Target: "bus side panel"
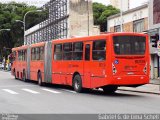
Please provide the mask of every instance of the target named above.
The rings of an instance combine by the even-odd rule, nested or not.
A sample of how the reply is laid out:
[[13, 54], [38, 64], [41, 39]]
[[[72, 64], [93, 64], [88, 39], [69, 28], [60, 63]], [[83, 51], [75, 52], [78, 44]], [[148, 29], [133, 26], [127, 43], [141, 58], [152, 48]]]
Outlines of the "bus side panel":
[[51, 83], [52, 81], [52, 65], [51, 67], [52, 61], [52, 43], [51, 42], [47, 42], [45, 45], [45, 51], [44, 66], [44, 82]]
[[102, 86], [105, 84], [106, 76], [106, 68], [105, 70], [106, 66], [106, 63], [104, 62], [98, 62], [94, 61], [96, 62], [92, 62], [91, 71], [91, 88], [94, 88]]
[[[54, 60], [54, 54], [55, 56], [54, 49], [54, 44], [52, 44], [52, 52], [53, 50], [52, 55], [53, 53], [52, 66], [51, 64], [52, 68], [52, 84], [62, 84], [61, 79], [61, 73], [62, 75], [61, 71], [62, 65], [62, 61], [58, 61]], [[64, 66], [63, 65], [63, 67], [64, 67]]]
[[110, 78], [111, 74], [112, 71], [110, 70], [112, 69], [111, 66], [111, 46], [110, 37], [111, 36], [107, 37], [106, 42], [106, 60], [104, 61], [94, 61], [92, 62], [91, 71], [91, 88], [96, 88], [105, 86], [109, 84], [110, 84], [111, 80]]
[[30, 68], [31, 56], [31, 49], [32, 48], [28, 47], [27, 52], [27, 67], [26, 71], [27, 69], [26, 73], [27, 71], [27, 76], [26, 77], [27, 79], [31, 79], [30, 76]]
[[69, 61], [65, 61], [63, 60], [59, 65], [59, 69], [61, 73], [60, 74], [60, 80], [61, 84], [65, 84], [66, 86], [67, 82], [67, 81], [71, 75], [70, 74], [68, 71], [69, 68], [70, 70], [71, 62]]
[[[62, 84], [61, 76], [62, 72], [61, 74], [61, 69], [62, 65], [61, 67], [62, 64], [61, 63], [63, 62], [59, 61], [54, 61], [53, 59], [52, 64], [52, 83], [55, 84]], [[64, 67], [64, 66], [63, 65], [63, 67]]]
[[16, 69], [16, 74], [17, 78], [22, 79], [23, 75], [23, 70], [27, 71], [26, 70], [26, 61], [24, 61], [18, 60], [16, 64], [16, 68], [15, 71]]
[[16, 55], [15, 57], [14, 55], [15, 59], [12, 64], [12, 70], [11, 74], [14, 75], [15, 73], [13, 72], [17, 72], [13, 70], [16, 70], [17, 66], [17, 61], [18, 59], [17, 52], [16, 50]]
[[[73, 79], [72, 78], [74, 73], [79, 73], [81, 77], [81, 78], [83, 82], [83, 76], [82, 78], [83, 74], [83, 61], [82, 60], [80, 61], [74, 61], [70, 62], [68, 66], [67, 72], [68, 76], [67, 74], [67, 79], [66, 84], [70, 85], [71, 87], [72, 85], [72, 81]], [[85, 87], [84, 85], [83, 87]]]

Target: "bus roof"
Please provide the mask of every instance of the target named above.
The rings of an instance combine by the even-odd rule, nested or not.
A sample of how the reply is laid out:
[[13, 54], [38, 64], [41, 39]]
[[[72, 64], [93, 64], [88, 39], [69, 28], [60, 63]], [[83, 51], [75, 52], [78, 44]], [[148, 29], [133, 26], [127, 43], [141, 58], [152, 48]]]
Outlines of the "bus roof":
[[44, 46], [45, 44], [45, 42], [39, 42], [41, 43], [36, 43], [31, 45], [32, 49], [34, 47]]
[[[106, 39], [108, 36], [115, 36], [130, 35], [143, 36], [147, 36], [146, 34], [142, 33], [124, 32], [114, 32], [112, 33], [108, 33], [95, 36], [78, 37], [71, 38], [61, 39], [53, 40], [50, 42], [55, 43], [65, 43], [66, 41], [69, 42], [73, 42], [78, 41], [76, 42], [84, 41], [97, 40], [95, 39], [100, 40]], [[12, 49], [12, 51], [14, 51], [26, 49], [30, 46], [29, 45], [26, 45], [18, 47]], [[42, 42], [38, 43], [32, 44], [30, 45], [32, 48], [35, 47], [44, 46], [45, 44], [45, 42]]]
[[115, 32], [117, 33], [113, 32], [115, 33], [100, 34], [102, 35], [93, 36], [79, 37], [70, 38], [66, 39], [62, 39], [52, 40], [52, 43], [59, 43], [59, 42], [63, 43], [67, 41], [68, 42], [78, 41], [76, 42], [80, 41], [84, 40], [83, 41], [95, 40], [98, 39], [96, 40], [100, 39], [98, 40], [102, 39], [106, 39], [106, 37], [111, 36], [116, 36], [129, 35], [144, 36], [148, 36], [146, 34], [140, 33], [126, 32]]
[[17, 47], [12, 49], [12, 51], [16, 51], [26, 49], [28, 48], [28, 45], [22, 45], [24, 46]]

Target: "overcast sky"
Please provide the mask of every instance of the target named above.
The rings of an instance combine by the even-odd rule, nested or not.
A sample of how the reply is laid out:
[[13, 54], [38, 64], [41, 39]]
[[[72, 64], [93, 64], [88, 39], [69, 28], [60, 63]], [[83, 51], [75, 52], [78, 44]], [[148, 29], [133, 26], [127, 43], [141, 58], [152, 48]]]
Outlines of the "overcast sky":
[[[48, 1], [50, 0], [0, 0], [0, 2], [3, 2], [1, 3], [6, 2], [14, 1], [19, 2], [24, 2], [28, 4], [36, 5], [37, 6], [42, 6], [43, 5]], [[147, 0], [130, 0], [131, 4], [130, 2], [130, 7], [133, 8], [137, 6], [139, 6], [143, 4], [143, 3], [149, 1]], [[110, 0], [93, 0], [91, 1], [98, 2], [108, 5]]]

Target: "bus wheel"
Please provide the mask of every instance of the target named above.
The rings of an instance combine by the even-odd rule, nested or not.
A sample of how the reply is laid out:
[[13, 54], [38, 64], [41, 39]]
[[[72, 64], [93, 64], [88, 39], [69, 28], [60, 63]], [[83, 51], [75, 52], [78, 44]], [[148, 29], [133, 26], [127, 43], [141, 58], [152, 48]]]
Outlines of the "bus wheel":
[[106, 93], [115, 93], [115, 91], [116, 91], [118, 87], [116, 86], [105, 86], [104, 88], [103, 86], [103, 91]]
[[15, 79], [17, 79], [16, 75], [16, 71], [14, 69], [14, 75]]
[[82, 91], [82, 81], [80, 75], [75, 75], [74, 79], [73, 80], [73, 86], [75, 91], [79, 93], [83, 92]]
[[23, 75], [22, 80], [25, 82], [27, 82], [25, 71], [23, 71]]
[[38, 84], [39, 86], [43, 86], [42, 78], [41, 73], [42, 72], [38, 72], [38, 76], [37, 74], [38, 78], [37, 76], [38, 80]]

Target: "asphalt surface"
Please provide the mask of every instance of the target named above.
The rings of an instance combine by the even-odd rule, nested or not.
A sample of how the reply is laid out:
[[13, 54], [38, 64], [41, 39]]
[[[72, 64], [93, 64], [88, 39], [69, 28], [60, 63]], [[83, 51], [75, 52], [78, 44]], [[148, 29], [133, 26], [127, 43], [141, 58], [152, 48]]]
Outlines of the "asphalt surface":
[[8, 72], [6, 72], [0, 71], [0, 113], [24, 114], [85, 114], [118, 113], [135, 113], [133, 114], [140, 113], [160, 113], [160, 96], [158, 95], [149, 94], [132, 92], [128, 91], [117, 91], [116, 94], [105, 95], [102, 91], [95, 91], [95, 90], [80, 94], [79, 93], [75, 93], [70, 87], [66, 87], [57, 85], [48, 85], [44, 87], [42, 87], [38, 86], [35, 82], [30, 82], [26, 83], [22, 81], [18, 80], [15, 80], [13, 76]]

